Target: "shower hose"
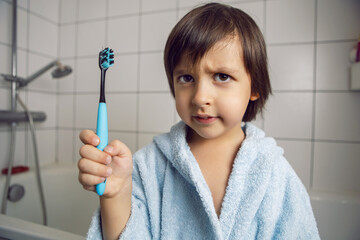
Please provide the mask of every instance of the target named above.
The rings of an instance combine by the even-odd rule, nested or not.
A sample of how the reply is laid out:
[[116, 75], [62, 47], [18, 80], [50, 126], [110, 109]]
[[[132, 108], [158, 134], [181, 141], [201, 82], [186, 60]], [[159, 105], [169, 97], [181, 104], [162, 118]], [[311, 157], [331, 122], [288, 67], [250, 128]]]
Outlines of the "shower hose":
[[[35, 163], [36, 177], [39, 190], [43, 217], [43, 225], [47, 225], [47, 216], [45, 200], [43, 188], [41, 179], [39, 161], [38, 153], [37, 148], [37, 144], [33, 119], [28, 109], [24, 103], [20, 98], [17, 93], [17, 100], [22, 107], [25, 111], [29, 122], [30, 130], [32, 138], [34, 155], [35, 159]], [[9, 186], [10, 184], [11, 172], [14, 159], [15, 147], [15, 124], [11, 124], [11, 137], [9, 163], [8, 172], [5, 185], [2, 204], [2, 208], [1, 213], [5, 214], [6, 212], [7, 199]]]

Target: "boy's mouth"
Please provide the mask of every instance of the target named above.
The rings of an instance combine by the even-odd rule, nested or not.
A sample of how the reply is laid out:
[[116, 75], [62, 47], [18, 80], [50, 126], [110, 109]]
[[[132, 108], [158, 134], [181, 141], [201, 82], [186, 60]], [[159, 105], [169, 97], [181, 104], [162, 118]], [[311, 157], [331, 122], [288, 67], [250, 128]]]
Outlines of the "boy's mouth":
[[218, 118], [218, 117], [207, 115], [193, 115], [192, 118], [197, 122], [204, 124], [208, 124], [213, 122], [217, 120]]

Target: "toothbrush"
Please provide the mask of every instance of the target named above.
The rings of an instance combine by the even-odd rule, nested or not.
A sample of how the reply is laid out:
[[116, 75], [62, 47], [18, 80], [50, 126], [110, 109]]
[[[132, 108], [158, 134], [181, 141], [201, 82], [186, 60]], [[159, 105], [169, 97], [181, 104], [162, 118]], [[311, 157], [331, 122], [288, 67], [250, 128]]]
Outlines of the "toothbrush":
[[[102, 151], [108, 144], [108, 131], [107, 114], [107, 110], [105, 98], [105, 75], [108, 68], [114, 64], [114, 55], [113, 50], [109, 48], [106, 48], [99, 53], [99, 65], [101, 72], [100, 96], [98, 109], [97, 124], [96, 134], [100, 138], [100, 142], [97, 148]], [[96, 191], [99, 196], [103, 195], [106, 185], [106, 179], [101, 183], [96, 185]]]

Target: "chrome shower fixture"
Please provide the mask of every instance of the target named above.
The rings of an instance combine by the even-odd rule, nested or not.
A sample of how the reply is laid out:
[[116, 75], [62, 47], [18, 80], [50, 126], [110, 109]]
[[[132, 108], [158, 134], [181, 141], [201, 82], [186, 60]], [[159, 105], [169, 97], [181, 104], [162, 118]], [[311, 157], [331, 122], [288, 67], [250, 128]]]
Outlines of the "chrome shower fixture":
[[57, 68], [56, 69], [52, 71], [52, 74], [51, 72], [53, 78], [59, 78], [64, 77], [68, 75], [72, 72], [72, 70], [70, 66], [62, 65], [58, 60], [56, 63]]
[[12, 82], [16, 82], [19, 88], [23, 87], [27, 85], [38, 77], [46, 72], [53, 67], [56, 66], [56, 69], [52, 71], [52, 77], [55, 78], [60, 78], [66, 76], [72, 72], [72, 71], [71, 67], [63, 65], [57, 60], [56, 60], [52, 62], [51, 62], [27, 78], [23, 78], [16, 76], [4, 74], [1, 74], [4, 78], [7, 81]]

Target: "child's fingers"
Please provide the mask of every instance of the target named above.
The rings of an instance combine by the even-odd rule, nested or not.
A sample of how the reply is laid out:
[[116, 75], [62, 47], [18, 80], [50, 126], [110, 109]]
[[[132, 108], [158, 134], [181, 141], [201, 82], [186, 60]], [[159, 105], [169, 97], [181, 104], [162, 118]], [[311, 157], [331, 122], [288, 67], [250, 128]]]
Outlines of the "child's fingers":
[[104, 148], [104, 152], [106, 152], [112, 156], [117, 156], [121, 158], [132, 158], [132, 154], [130, 150], [125, 144], [118, 140], [114, 140], [108, 144], [109, 145]]
[[117, 156], [114, 156], [111, 164], [109, 165], [112, 167], [113, 171], [113, 175], [119, 177], [124, 180], [124, 179], [128, 179], [132, 174], [133, 167], [131, 158], [121, 158]]
[[127, 179], [131, 177], [133, 165], [132, 160], [132, 154], [129, 148], [123, 143], [118, 140], [113, 140], [109, 145], [105, 147], [104, 151], [113, 156], [112, 161], [110, 165], [113, 169], [113, 173], [114, 175], [123, 179]]
[[93, 161], [85, 158], [81, 158], [78, 163], [78, 167], [81, 173], [84, 173], [89, 174], [100, 177], [108, 177], [110, 176], [112, 172], [112, 168], [107, 166]]
[[89, 145], [83, 145], [80, 149], [79, 151], [80, 155], [84, 158], [90, 159], [99, 163], [105, 164], [106, 165], [110, 163], [111, 161], [111, 156], [106, 153], [102, 151], [101, 151], [93, 146]]
[[79, 181], [83, 186], [86, 190], [91, 190], [95, 185], [100, 183], [104, 181], [105, 179], [105, 178], [92, 175], [91, 174], [83, 173], [80, 172], [79, 175], [78, 179]]
[[81, 141], [85, 144], [89, 144], [95, 146], [96, 146], [100, 143], [100, 139], [99, 138], [93, 131], [89, 130], [84, 130], [80, 132], [79, 137]]
[[92, 185], [93, 186], [87, 186], [83, 185], [83, 188], [86, 190], [90, 191], [95, 192], [96, 188], [96, 187]]

